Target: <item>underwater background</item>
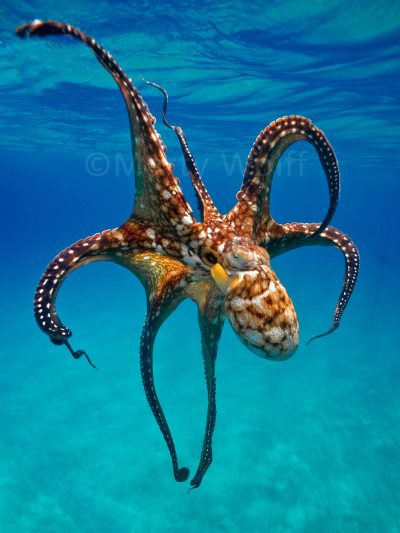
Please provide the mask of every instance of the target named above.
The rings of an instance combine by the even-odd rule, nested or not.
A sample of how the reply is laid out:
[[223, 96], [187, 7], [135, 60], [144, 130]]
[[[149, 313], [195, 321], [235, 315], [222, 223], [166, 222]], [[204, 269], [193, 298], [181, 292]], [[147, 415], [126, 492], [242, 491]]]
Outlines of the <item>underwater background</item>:
[[[400, 3], [387, 1], [227, 2], [20, 1], [2, 1], [0, 7], [1, 229], [0, 516], [0, 532], [16, 532], [388, 532], [400, 532], [399, 257], [399, 180]], [[79, 239], [122, 223], [132, 210], [134, 185], [126, 107], [114, 81], [85, 46], [65, 37], [20, 41], [14, 34], [15, 26], [36, 18], [61, 20], [81, 28], [105, 46], [133, 79], [149, 105], [185, 193], [196, 206], [175, 135], [161, 122], [162, 95], [143, 83], [140, 75], [164, 86], [170, 94], [169, 120], [182, 126], [210, 194], [223, 213], [230, 209], [240, 186], [247, 155], [258, 133], [271, 121], [288, 114], [304, 114], [325, 132], [336, 152], [342, 173], [341, 201], [333, 224], [354, 238], [361, 252], [361, 273], [353, 296], [336, 333], [305, 346], [308, 338], [329, 328], [345, 269], [340, 251], [323, 247], [302, 248], [279, 257], [272, 263], [295, 304], [300, 322], [301, 344], [293, 359], [275, 364], [257, 357], [244, 348], [226, 323], [217, 360], [217, 422], [214, 440], [214, 460], [200, 488], [187, 494], [188, 485], [174, 482], [168, 451], [144, 397], [139, 370], [139, 338], [145, 314], [145, 294], [137, 278], [112, 263], [96, 263], [76, 271], [65, 283], [59, 297], [60, 316], [73, 331], [73, 347], [85, 349], [100, 370], [94, 371], [84, 360], [73, 361], [65, 348], [52, 345], [34, 322], [32, 302], [35, 287], [47, 264], [59, 251]], [[159, 395], [174, 436], [181, 465], [196, 469], [202, 442], [207, 403], [195, 304], [186, 300], [161, 328], [155, 346], [155, 377]], [[279, 222], [322, 220], [328, 205], [327, 185], [317, 155], [307, 143], [298, 142], [285, 155], [275, 174], [271, 211]]]

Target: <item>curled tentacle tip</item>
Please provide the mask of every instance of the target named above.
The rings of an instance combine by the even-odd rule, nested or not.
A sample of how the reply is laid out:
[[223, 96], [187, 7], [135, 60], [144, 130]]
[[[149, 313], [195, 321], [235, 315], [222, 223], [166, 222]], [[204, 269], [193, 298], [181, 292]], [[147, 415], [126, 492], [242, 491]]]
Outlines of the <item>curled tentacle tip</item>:
[[141, 73], [139, 73], [139, 76], [143, 82], [147, 84], [151, 84], [151, 82], [147, 81]]
[[70, 352], [73, 358], [78, 359], [82, 357], [82, 356], [85, 357], [88, 362], [93, 368], [97, 369], [97, 368], [93, 363], [85, 351], [81, 350], [74, 351], [71, 346], [67, 340], [66, 339], [64, 343]]
[[140, 78], [141, 78], [143, 82], [160, 90], [164, 95], [165, 96], [167, 96], [167, 94], [164, 88], [157, 84], [157, 83], [147, 80], [140, 74]]
[[82, 350], [78, 350], [75, 354], [74, 356], [75, 358], [79, 358], [83, 356], [87, 359], [88, 363], [94, 368], [97, 369], [97, 368], [92, 362], [86, 352]]
[[187, 480], [189, 476], [190, 472], [188, 468], [184, 467], [183, 467], [179, 469], [175, 475], [175, 477], [176, 481], [181, 482], [183, 482]]
[[27, 24], [24, 24], [17, 27], [16, 27], [15, 31], [18, 36], [22, 38], [25, 38], [27, 33]]
[[193, 478], [190, 483], [191, 487], [188, 489], [187, 493], [189, 493], [191, 491], [200, 487], [201, 482], [195, 481]]
[[38, 19], [35, 20], [21, 25], [20, 25], [15, 29], [16, 33], [19, 37], [24, 38], [32, 33], [33, 30], [35, 26], [39, 25], [42, 21]]
[[43, 23], [43, 21], [39, 19], [36, 19], [30, 22], [26, 23], [25, 23], [17, 27], [15, 31], [18, 36], [22, 38], [28, 37], [35, 34], [36, 30], [40, 28]]
[[312, 342], [317, 339], [324, 337], [330, 334], [337, 329], [337, 326], [331, 328], [327, 331], [321, 334], [314, 336], [307, 341], [306, 346], [307, 346]]

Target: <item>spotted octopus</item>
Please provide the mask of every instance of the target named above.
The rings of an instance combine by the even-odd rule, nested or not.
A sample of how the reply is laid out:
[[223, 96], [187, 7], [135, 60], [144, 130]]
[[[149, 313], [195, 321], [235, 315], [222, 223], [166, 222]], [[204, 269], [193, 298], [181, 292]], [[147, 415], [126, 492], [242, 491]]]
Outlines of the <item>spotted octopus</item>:
[[[338, 164], [332, 147], [322, 131], [303, 116], [286, 116], [271, 123], [257, 137], [249, 155], [236, 205], [226, 214], [219, 213], [204, 185], [182, 129], [169, 123], [165, 115], [167, 100], [166, 91], [155, 84], [165, 94], [163, 120], [177, 135], [199, 206], [198, 220], [185, 197], [166, 157], [166, 149], [154, 126], [155, 120], [135, 86], [110, 54], [92, 38], [73, 26], [61, 22], [36, 20], [16, 28], [18, 36], [67, 35], [85, 44], [114, 79], [122, 93], [129, 117], [135, 172], [135, 194], [133, 211], [130, 217], [117, 228], [83, 238], [62, 251], [51, 261], [40, 280], [34, 298], [34, 313], [40, 329], [57, 345], [65, 345], [75, 359], [85, 356], [94, 367], [85, 351], [74, 351], [69, 342], [72, 332], [61, 321], [56, 310], [57, 295], [65, 278], [77, 268], [95, 261], [112, 261], [126, 268], [138, 277], [145, 289], [147, 297], [147, 312], [140, 342], [140, 369], [146, 397], [170, 453], [174, 477], [181, 483], [189, 478], [189, 469], [179, 465], [174, 441], [156, 391], [153, 375], [153, 347], [159, 327], [184, 299], [191, 298], [197, 306], [208, 399], [208, 407], [203, 445], [197, 470], [189, 483], [193, 489], [199, 487], [212, 461], [212, 440], [216, 419], [216, 387], [215, 368], [218, 345], [226, 316], [240, 341], [250, 350], [265, 359], [283, 361], [294, 355], [299, 343], [299, 326], [293, 303], [271, 266], [271, 259], [298, 247], [316, 245], [335, 246], [344, 254], [345, 276], [331, 327], [323, 336], [338, 328], [344, 310], [353, 291], [359, 270], [359, 255], [356, 245], [347, 235], [329, 225], [338, 204], [340, 184]], [[278, 224], [270, 213], [270, 190], [275, 169], [282, 155], [289, 146], [300, 140], [307, 141], [315, 148], [325, 174], [329, 190], [329, 207], [323, 222]]]

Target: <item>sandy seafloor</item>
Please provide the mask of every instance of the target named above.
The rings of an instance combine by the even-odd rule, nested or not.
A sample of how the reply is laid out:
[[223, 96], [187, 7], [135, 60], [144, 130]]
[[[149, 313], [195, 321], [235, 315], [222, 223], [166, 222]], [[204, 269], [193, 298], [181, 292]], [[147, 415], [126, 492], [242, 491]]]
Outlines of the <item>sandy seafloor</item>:
[[[399, 269], [398, 204], [400, 193], [398, 139], [399, 49], [399, 8], [388, 2], [326, 2], [247, 4], [242, 2], [195, 5], [99, 2], [52, 3], [38, 2], [1, 4], [2, 28], [0, 35], [1, 199], [2, 204], [0, 386], [0, 533], [49, 532], [140, 532], [393, 533], [400, 531]], [[357, 288], [337, 332], [306, 347], [307, 338], [328, 328], [344, 274], [339, 251], [319, 247], [297, 250], [273, 262], [296, 307], [301, 327], [301, 344], [295, 356], [285, 363], [273, 364], [247, 352], [226, 324], [220, 346], [217, 368], [218, 417], [214, 441], [214, 461], [200, 488], [187, 494], [188, 485], [174, 482], [166, 447], [147, 405], [140, 380], [138, 348], [145, 311], [145, 293], [133, 275], [115, 265], [95, 263], [77, 271], [67, 280], [59, 296], [60, 316], [73, 329], [73, 347], [86, 349], [100, 370], [96, 371], [82, 360], [74, 361], [64, 348], [53, 346], [35, 325], [32, 310], [33, 291], [47, 263], [62, 249], [81, 238], [123, 222], [132, 208], [133, 178], [120, 163], [130, 164], [128, 124], [122, 99], [113, 84], [90, 54], [78, 45], [54, 39], [47, 42], [20, 42], [12, 35], [14, 25], [34, 17], [63, 19], [86, 30], [107, 46], [136, 81], [158, 119], [161, 105], [160, 96], [140, 81], [139, 73], [166, 86], [171, 94], [170, 118], [183, 126], [210, 191], [222, 212], [232, 206], [248, 151], [258, 132], [272, 120], [289, 113], [307, 114], [325, 131], [337, 152], [343, 180], [342, 200], [333, 223], [357, 241], [363, 261]], [[196, 470], [206, 413], [206, 396], [195, 305], [185, 301], [160, 330], [155, 347], [155, 375], [158, 391], [175, 439], [181, 464]], [[328, 201], [324, 177], [313, 149], [300, 143], [286, 155], [273, 186], [272, 209], [278, 221], [321, 219]], [[193, 199], [174, 136], [159, 126], [186, 193]], [[89, 170], [91, 154], [100, 153], [109, 166], [104, 173]]]

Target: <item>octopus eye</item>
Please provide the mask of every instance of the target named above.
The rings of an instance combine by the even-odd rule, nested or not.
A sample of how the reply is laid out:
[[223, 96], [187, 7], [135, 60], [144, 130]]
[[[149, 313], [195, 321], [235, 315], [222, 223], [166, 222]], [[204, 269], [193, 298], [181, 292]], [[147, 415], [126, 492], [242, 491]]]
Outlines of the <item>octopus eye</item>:
[[221, 261], [216, 252], [215, 252], [211, 249], [207, 247], [201, 251], [201, 258], [206, 265], [211, 267], [217, 264], [217, 263]]
[[236, 251], [228, 254], [226, 258], [228, 264], [232, 269], [237, 270], [243, 270], [251, 264], [253, 258], [250, 254]]
[[215, 264], [217, 263], [217, 259], [215, 255], [212, 253], [210, 252], [206, 254], [205, 257], [208, 262], [214, 265]]

